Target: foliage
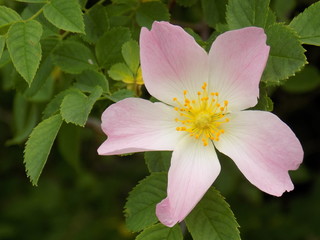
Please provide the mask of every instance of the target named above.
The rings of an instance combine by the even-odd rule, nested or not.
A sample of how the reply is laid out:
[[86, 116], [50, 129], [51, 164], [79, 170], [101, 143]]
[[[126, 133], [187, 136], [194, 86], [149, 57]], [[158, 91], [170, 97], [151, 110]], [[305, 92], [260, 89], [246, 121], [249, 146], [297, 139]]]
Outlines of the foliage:
[[[270, 49], [270, 55], [261, 81], [259, 102], [255, 109], [273, 111], [273, 97], [282, 104], [277, 110], [284, 115], [288, 113], [296, 121], [309, 124], [311, 134], [319, 134], [318, 122], [309, 116], [318, 106], [311, 101], [320, 97], [316, 93], [320, 85], [319, 65], [317, 61], [320, 55], [316, 46], [320, 46], [320, 1], [306, 6], [305, 1], [291, 0], [285, 4], [281, 0], [68, 0], [0, 0], [0, 153], [3, 160], [0, 171], [9, 181], [1, 181], [2, 196], [8, 196], [8, 200], [0, 199], [0, 204], [9, 209], [0, 212], [0, 239], [101, 239], [105, 228], [112, 239], [131, 239], [136, 236], [129, 231], [136, 232], [138, 240], [159, 239], [240, 239], [238, 225], [229, 205], [215, 188], [211, 188], [203, 199], [182, 224], [169, 229], [158, 223], [155, 214], [155, 205], [166, 196], [167, 171], [170, 165], [171, 152], [148, 152], [143, 155], [116, 157], [97, 158], [96, 149], [103, 140], [99, 124], [99, 119], [104, 109], [113, 103], [128, 97], [150, 98], [143, 85], [139, 57], [139, 34], [142, 26], [150, 29], [154, 21], [171, 21], [183, 26], [207, 51], [217, 35], [225, 31], [251, 26], [264, 27]], [[300, 196], [287, 200], [289, 206], [285, 207], [273, 199], [264, 200], [261, 194], [250, 188], [230, 165], [214, 186], [229, 200], [239, 221], [244, 239], [318, 239], [320, 234], [313, 218], [311, 206], [304, 212], [298, 210], [299, 206], [316, 204], [320, 197], [318, 190], [320, 179], [314, 175], [312, 163], [294, 177], [303, 185], [313, 177], [317, 179], [316, 183], [307, 190], [310, 195], [304, 199]], [[19, 215], [26, 219], [32, 217], [24, 213], [24, 209], [34, 210], [35, 206], [45, 213], [34, 213], [37, 219], [48, 219], [59, 211], [60, 216], [53, 217], [46, 223], [56, 232], [51, 234], [33, 228], [33, 222], [19, 220]], [[130, 193], [125, 205], [126, 227], [120, 215], [115, 217], [106, 214], [120, 214], [124, 199], [132, 184], [123, 181], [135, 183], [148, 173], [139, 159], [144, 157], [149, 173]], [[289, 232], [290, 226], [298, 225], [300, 217], [308, 223], [302, 230], [294, 229], [286, 236], [281, 230]], [[21, 169], [24, 164], [26, 174], [33, 185], [39, 185], [38, 191], [26, 185]], [[301, 101], [285, 103], [283, 99], [296, 93]], [[305, 149], [312, 157], [318, 149], [315, 142]], [[305, 130], [298, 128], [298, 134], [312, 142]], [[76, 213], [71, 210], [76, 203], [83, 204]], [[81, 230], [87, 224], [93, 233], [85, 233]], [[59, 188], [59, 184], [71, 188], [64, 192]], [[29, 198], [23, 201], [24, 185]], [[22, 232], [33, 229], [30, 238]], [[66, 234], [62, 232], [68, 224], [72, 225]], [[13, 226], [19, 225], [23, 230], [16, 232]], [[278, 216], [270, 216], [270, 212], [277, 212]], [[108, 217], [101, 217], [99, 209]], [[16, 209], [10, 203], [21, 207]], [[118, 169], [123, 174], [116, 175]], [[100, 196], [104, 201], [96, 201]], [[71, 200], [63, 204], [65, 198]], [[117, 226], [112, 225], [114, 218]], [[49, 226], [41, 225], [45, 229]], [[102, 235], [95, 235], [95, 231]]]

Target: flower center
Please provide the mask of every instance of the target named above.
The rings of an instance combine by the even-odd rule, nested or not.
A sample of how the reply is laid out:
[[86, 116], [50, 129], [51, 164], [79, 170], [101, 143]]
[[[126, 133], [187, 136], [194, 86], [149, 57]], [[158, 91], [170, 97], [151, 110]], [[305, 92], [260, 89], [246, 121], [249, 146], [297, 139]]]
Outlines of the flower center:
[[177, 131], [183, 131], [188, 132], [191, 137], [202, 140], [204, 146], [208, 146], [208, 141], [212, 140], [215, 141], [219, 141], [219, 136], [225, 132], [223, 128], [222, 129], [222, 124], [230, 121], [226, 116], [228, 113], [227, 109], [228, 101], [224, 100], [222, 105], [219, 101], [219, 92], [212, 92], [208, 93], [207, 89], [207, 85], [205, 82], [202, 87], [202, 91], [197, 92], [198, 98], [196, 99], [188, 99], [188, 92], [184, 89], [184, 101], [180, 102], [177, 98], [172, 98], [177, 104], [178, 106], [174, 108], [179, 114], [179, 117], [174, 120], [182, 125], [176, 128]]

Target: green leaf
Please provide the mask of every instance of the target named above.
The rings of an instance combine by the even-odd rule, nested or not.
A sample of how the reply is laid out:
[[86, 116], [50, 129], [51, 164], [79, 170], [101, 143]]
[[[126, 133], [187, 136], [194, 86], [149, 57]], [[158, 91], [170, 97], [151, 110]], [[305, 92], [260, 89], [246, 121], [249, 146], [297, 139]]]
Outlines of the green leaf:
[[133, 40], [131, 40], [127, 42], [122, 46], [122, 55], [126, 63], [129, 67], [132, 72], [132, 73], [136, 73], [138, 69], [140, 62], [139, 46], [137, 41]]
[[57, 114], [43, 121], [36, 126], [33, 130], [27, 142], [26, 143], [24, 155], [24, 161], [26, 169], [27, 174], [31, 181], [33, 185], [37, 185], [40, 175], [46, 162], [52, 146], [58, 132], [62, 123], [61, 115]]
[[0, 28], [11, 24], [18, 21], [21, 21], [22, 19], [18, 13], [12, 9], [4, 6], [0, 6]]
[[0, 59], [1, 59], [5, 44], [5, 37], [1, 35], [0, 36]]
[[57, 27], [66, 31], [84, 33], [84, 23], [81, 9], [79, 4], [77, 0], [67, 0], [69, 1], [61, 0], [52, 0], [44, 6], [43, 11], [44, 15], [51, 23]]
[[299, 72], [294, 76], [290, 78], [286, 82], [283, 86], [284, 89], [289, 92], [296, 93], [304, 93], [309, 92], [320, 86], [320, 75], [319, 70], [315, 67], [311, 65], [307, 65], [301, 72]]
[[307, 44], [313, 45], [320, 46], [320, 27], [319, 29], [320, 21], [320, 2], [318, 2], [313, 4], [293, 19], [289, 26], [293, 28], [298, 34], [302, 43]]
[[99, 4], [97, 4], [89, 10], [87, 14], [84, 15], [85, 31], [85, 35], [82, 36], [84, 40], [85, 40], [91, 43], [96, 43], [99, 38], [109, 29], [109, 21], [105, 7]]
[[122, 61], [121, 51], [122, 45], [130, 39], [131, 35], [131, 34], [128, 28], [125, 28], [122, 27], [118, 28], [114, 28], [104, 34], [97, 42], [95, 52], [100, 66], [105, 66], [109, 65], [113, 63], [120, 62]]
[[66, 95], [63, 100], [60, 107], [61, 115], [63, 119], [66, 123], [72, 123], [76, 125], [83, 126], [84, 126], [86, 122], [94, 104], [101, 95], [103, 91], [101, 87], [97, 86], [91, 94], [87, 97], [86, 95], [79, 91], [73, 91]]
[[147, 177], [138, 184], [130, 193], [125, 206], [126, 224], [129, 229], [135, 232], [141, 231], [145, 228], [150, 226], [157, 222], [158, 220], [155, 214], [155, 210], [156, 204], [160, 202], [166, 195], [167, 175], [164, 173], [153, 173]]
[[212, 187], [208, 191], [202, 199], [187, 217], [185, 220], [187, 225], [187, 227], [192, 236], [194, 240], [212, 239], [227, 240], [240, 240], [239, 230], [238, 229], [239, 226], [228, 204], [220, 194], [219, 192]]
[[150, 172], [168, 172], [170, 165], [172, 153], [171, 151], [152, 151], [150, 152], [145, 152], [145, 160], [148, 168]]
[[13, 63], [16, 69], [27, 82], [30, 85], [32, 82], [35, 75], [41, 59], [41, 49], [40, 40], [42, 33], [42, 27], [40, 23], [34, 20], [26, 22], [18, 22], [14, 24], [9, 28], [7, 40], [7, 46]]
[[266, 30], [267, 38], [267, 43], [270, 47], [270, 50], [268, 62], [262, 77], [262, 81], [263, 81], [270, 85], [280, 84], [280, 81], [286, 79], [302, 69], [302, 68], [306, 63], [306, 58], [304, 54], [305, 50], [301, 45], [294, 31], [290, 28], [281, 24], [274, 24]]
[[43, 57], [38, 70], [29, 88], [27, 88], [24, 92], [24, 96], [28, 98], [32, 97], [36, 94], [38, 93], [45, 83], [47, 83], [52, 76], [51, 75], [54, 69], [54, 65], [52, 61], [51, 55], [48, 55], [46, 48], [47, 42], [45, 41], [43, 42], [42, 43], [42, 49]]
[[136, 13], [136, 20], [139, 26], [144, 27], [151, 28], [153, 22], [156, 21], [169, 21], [170, 19], [170, 15], [168, 9], [162, 2], [158, 1], [154, 1], [150, 2], [146, 2], [141, 4]]
[[108, 72], [109, 76], [113, 79], [118, 81], [122, 81], [130, 83], [133, 83], [134, 81], [134, 79], [132, 71], [130, 70], [126, 64], [122, 63], [118, 63], [113, 65], [112, 66]]
[[201, 4], [204, 18], [205, 22], [211, 27], [215, 28], [216, 26], [216, 24], [225, 22], [225, 18], [226, 6], [227, 0], [201, 0]]
[[131, 91], [126, 89], [123, 89], [119, 90], [115, 92], [110, 96], [108, 96], [106, 97], [112, 101], [117, 102], [126, 98], [133, 97], [134, 97], [134, 93]]
[[96, 61], [94, 55], [90, 49], [81, 43], [79, 42], [68, 40], [70, 41], [64, 41], [53, 51], [52, 59], [55, 65], [59, 66], [62, 70], [69, 73], [76, 74], [80, 73], [85, 70], [89, 69], [93, 69], [97, 68]]
[[175, 225], [174, 227], [170, 228], [165, 226], [161, 224], [157, 224], [155, 225], [143, 230], [136, 238], [136, 240], [183, 240], [183, 237], [181, 229], [179, 225]]
[[97, 70], [85, 70], [80, 74], [75, 77], [76, 78], [76, 82], [74, 85], [74, 86], [82, 91], [87, 92], [93, 92], [96, 86], [100, 86], [103, 90], [105, 92], [109, 93], [109, 86], [108, 81], [105, 76], [101, 73], [96, 71]]
[[227, 7], [226, 18], [230, 29], [237, 29], [249, 26], [256, 26], [260, 27], [265, 28], [269, 25], [275, 23], [275, 17], [269, 8], [270, 0], [229, 0]]

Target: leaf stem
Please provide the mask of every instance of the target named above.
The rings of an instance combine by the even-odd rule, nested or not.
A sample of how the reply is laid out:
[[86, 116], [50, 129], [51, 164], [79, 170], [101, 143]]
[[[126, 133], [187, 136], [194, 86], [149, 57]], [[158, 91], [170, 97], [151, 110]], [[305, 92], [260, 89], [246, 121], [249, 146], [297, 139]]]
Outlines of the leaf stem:
[[38, 16], [43, 12], [43, 7], [32, 16], [26, 20], [24, 21], [30, 21], [34, 19]]

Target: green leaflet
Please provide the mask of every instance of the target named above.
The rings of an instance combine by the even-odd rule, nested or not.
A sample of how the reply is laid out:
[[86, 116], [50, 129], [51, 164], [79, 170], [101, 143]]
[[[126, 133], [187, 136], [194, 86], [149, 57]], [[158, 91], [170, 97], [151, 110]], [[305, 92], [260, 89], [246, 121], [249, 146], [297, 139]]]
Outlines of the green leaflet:
[[141, 4], [136, 13], [136, 20], [140, 27], [146, 27], [150, 29], [153, 22], [156, 21], [169, 21], [170, 19], [170, 15], [168, 9], [162, 2], [158, 1], [155, 1], [151, 2], [146, 2]]
[[208, 191], [202, 199], [187, 217], [185, 220], [187, 225], [187, 227], [192, 236], [194, 240], [212, 239], [227, 240], [240, 240], [240, 237], [238, 228], [239, 226], [235, 219], [230, 207], [224, 199], [217, 190], [212, 187]]
[[131, 34], [128, 28], [121, 27], [119, 28], [114, 28], [106, 32], [105, 33], [97, 42], [95, 50], [98, 61], [100, 66], [105, 66], [122, 61], [121, 51], [122, 45], [130, 39], [131, 35]]
[[155, 208], [156, 204], [160, 202], [166, 196], [167, 174], [163, 173], [151, 173], [151, 175], [142, 180], [130, 193], [125, 206], [126, 223], [128, 228], [133, 231], [136, 232], [143, 230], [145, 228], [150, 226], [158, 221], [158, 220], [155, 214]]
[[136, 240], [183, 240], [183, 237], [182, 232], [179, 225], [175, 225], [174, 227], [170, 228], [165, 226], [161, 224], [157, 224], [155, 225], [150, 227], [143, 230], [136, 238]]
[[230, 29], [237, 29], [249, 26], [256, 26], [260, 27], [265, 28], [274, 23], [276, 19], [274, 14], [269, 8], [269, 4], [270, 0], [229, 0], [227, 7], [226, 18]]
[[130, 82], [125, 80], [129, 79], [132, 79], [132, 83], [134, 77], [132, 72], [128, 67], [126, 64], [122, 63], [118, 63], [113, 65], [112, 66], [108, 72], [109, 76], [113, 79], [119, 81]]
[[99, 4], [92, 7], [88, 13], [84, 15], [85, 30], [85, 34], [81, 37], [85, 40], [91, 43], [96, 43], [99, 38], [109, 29], [109, 19], [105, 7]]
[[266, 29], [267, 39], [267, 44], [270, 48], [269, 58], [261, 80], [269, 85], [273, 85], [280, 84], [282, 79], [284, 80], [293, 75], [297, 72], [301, 70], [303, 66], [307, 63], [306, 58], [304, 54], [305, 51], [295, 33], [292, 29], [282, 24], [275, 24]]
[[54, 25], [59, 28], [64, 30], [73, 32], [84, 33], [84, 23], [82, 13], [79, 4], [77, 0], [52, 0], [44, 6], [43, 12], [45, 17]]
[[93, 92], [96, 87], [96, 86], [100, 86], [103, 90], [103, 92], [109, 93], [109, 84], [107, 78], [101, 73], [95, 70], [93, 70], [89, 69], [84, 71], [80, 74], [75, 76], [76, 81], [73, 86], [79, 89], [84, 92]]
[[313, 45], [320, 46], [320, 27], [319, 29], [320, 21], [320, 2], [317, 2], [306, 9], [292, 20], [289, 26], [293, 28], [298, 34], [302, 43], [307, 44]]
[[9, 25], [15, 22], [22, 20], [20, 16], [17, 12], [10, 8], [4, 6], [0, 6], [0, 28], [1, 28], [5, 26]]
[[40, 23], [34, 20], [26, 22], [18, 22], [13, 24], [8, 30], [7, 45], [12, 61], [16, 69], [26, 81], [30, 85], [35, 75], [41, 59], [41, 49], [40, 40], [42, 33], [42, 27]]
[[66, 123], [72, 123], [76, 125], [83, 126], [84, 126], [86, 122], [94, 104], [98, 99], [101, 95], [103, 91], [101, 87], [97, 86], [96, 86], [92, 93], [87, 97], [86, 95], [79, 91], [73, 91], [66, 95], [63, 100], [60, 107], [61, 115], [63, 119]]
[[224, 23], [225, 21], [226, 3], [228, 2], [225, 0], [201, 0], [202, 9], [205, 22], [211, 27], [216, 27], [216, 24], [220, 23]]
[[24, 161], [26, 169], [27, 174], [31, 181], [33, 185], [37, 185], [40, 175], [46, 162], [52, 146], [58, 132], [62, 123], [61, 115], [57, 114], [39, 123], [33, 130], [26, 144], [24, 154]]
[[122, 45], [122, 55], [126, 63], [129, 67], [132, 72], [135, 73], [136, 73], [140, 63], [140, 59], [139, 46], [137, 41], [131, 40]]
[[75, 41], [63, 41], [54, 51], [52, 57], [54, 64], [60, 67], [64, 71], [68, 73], [78, 74], [85, 70], [90, 69], [96, 69], [97, 67], [95, 57], [91, 50], [83, 44], [79, 42]]

